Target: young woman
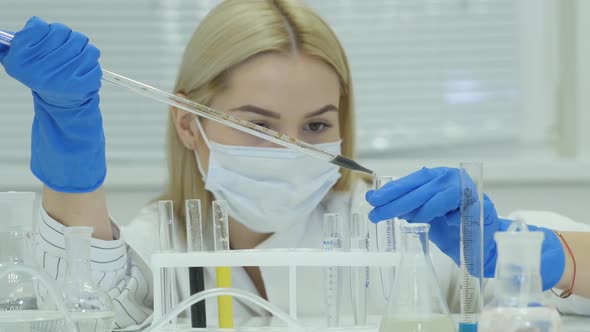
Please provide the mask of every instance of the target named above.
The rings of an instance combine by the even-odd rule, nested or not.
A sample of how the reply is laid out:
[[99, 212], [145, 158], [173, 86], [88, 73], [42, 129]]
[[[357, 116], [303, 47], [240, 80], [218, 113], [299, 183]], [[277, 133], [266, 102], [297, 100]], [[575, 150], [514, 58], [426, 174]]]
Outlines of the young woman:
[[[322, 215], [327, 212], [339, 212], [346, 216], [366, 200], [375, 207], [370, 216], [373, 222], [400, 216], [410, 222], [431, 222], [432, 254], [440, 285], [452, 310], [458, 310], [458, 170], [445, 168], [423, 169], [372, 193], [366, 181], [359, 176], [180, 110], [171, 107], [168, 131], [169, 183], [162, 198], [173, 200], [179, 229], [184, 229], [182, 205], [185, 199], [200, 198], [206, 211], [213, 199], [225, 199], [230, 207], [230, 244], [233, 249], [260, 248], [321, 248]], [[31, 171], [44, 183], [38, 251], [39, 262], [57, 280], [64, 275], [63, 227], [85, 225], [94, 226], [92, 269], [97, 283], [109, 292], [115, 302], [117, 328], [135, 329], [147, 325], [152, 309], [150, 255], [158, 251], [157, 205], [147, 205], [132, 222], [120, 227], [109, 216], [102, 184], [106, 175], [105, 146], [99, 104], [100, 77], [99, 52], [85, 36], [59, 24], [49, 24], [34, 17], [15, 35], [10, 48], [0, 45], [0, 59], [8, 74], [32, 89], [35, 114], [32, 132]], [[226, 0], [208, 14], [194, 33], [186, 48], [179, 71], [174, 93], [345, 156], [354, 158], [354, 109], [351, 74], [344, 51], [333, 31], [313, 10], [298, 0]], [[233, 286], [253, 292], [283, 307], [287, 306], [286, 276], [277, 269], [246, 267], [233, 269]], [[537, 228], [546, 234], [543, 256], [544, 288], [571, 286], [572, 262], [559, 237], [547, 228]], [[300, 273], [300, 312], [304, 314], [322, 314], [323, 302], [315, 300], [321, 292], [321, 272]], [[505, 230], [510, 221], [498, 218], [492, 203], [487, 197], [484, 203], [486, 222], [486, 276], [492, 277], [496, 258], [493, 232]], [[574, 297], [556, 303], [566, 312], [590, 314], [588, 301]], [[385, 299], [376, 278], [371, 287], [370, 312], [382, 313]], [[578, 279], [574, 292], [589, 296], [589, 267], [578, 262]], [[577, 233], [565, 234], [575, 254], [581, 254], [587, 248]], [[188, 293], [188, 272], [184, 270], [178, 272], [179, 296], [186, 297]], [[584, 231], [586, 225], [555, 219], [550, 226]], [[236, 315], [242, 317], [263, 314], [240, 303], [235, 303]], [[183, 234], [179, 233], [175, 245], [181, 249], [187, 245]], [[214, 272], [206, 270], [207, 287], [214, 286]], [[216, 303], [207, 303], [208, 314], [216, 315]], [[533, 225], [543, 215], [526, 220]]]

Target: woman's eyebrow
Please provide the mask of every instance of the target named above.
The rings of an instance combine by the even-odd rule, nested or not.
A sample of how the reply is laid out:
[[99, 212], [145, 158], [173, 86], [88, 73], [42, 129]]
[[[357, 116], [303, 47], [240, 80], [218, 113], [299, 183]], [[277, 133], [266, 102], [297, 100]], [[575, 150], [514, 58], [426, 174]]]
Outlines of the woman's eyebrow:
[[[230, 109], [230, 111], [237, 111], [248, 112], [253, 113], [272, 118], [279, 119], [281, 118], [281, 114], [253, 105], [243, 105], [238, 107]], [[317, 110], [307, 114], [304, 118], [309, 118], [317, 116], [331, 111], [338, 112], [338, 110], [336, 106], [332, 104], [329, 104]]]
[[334, 111], [334, 112], [338, 112], [338, 108], [336, 106], [332, 104], [329, 104], [325, 106], [316, 111], [309, 113], [305, 116], [305, 118], [309, 118], [313, 117], [318, 116], [327, 112]]
[[260, 107], [252, 105], [243, 105], [238, 107], [230, 109], [230, 111], [238, 111], [254, 113], [264, 116], [272, 118], [278, 119], [282, 118], [280, 114]]

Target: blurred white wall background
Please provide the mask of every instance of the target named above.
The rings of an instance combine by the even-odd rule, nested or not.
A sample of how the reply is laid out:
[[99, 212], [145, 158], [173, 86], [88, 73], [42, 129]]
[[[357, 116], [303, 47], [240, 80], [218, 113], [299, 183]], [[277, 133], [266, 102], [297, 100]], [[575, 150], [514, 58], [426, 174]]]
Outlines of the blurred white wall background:
[[[590, 30], [590, 2], [582, 0], [336, 0], [308, 0], [334, 28], [348, 53], [354, 77], [358, 124], [359, 158], [381, 174], [404, 175], [422, 166], [455, 165], [462, 160], [484, 160], [486, 186], [501, 213], [505, 214], [516, 209], [551, 209], [581, 221], [590, 222], [583, 205], [590, 200], [590, 133], [586, 130], [590, 124], [590, 38], [584, 34]], [[32, 15], [65, 23], [87, 34], [102, 51], [101, 64], [105, 68], [167, 90], [172, 88], [185, 43], [200, 20], [219, 0], [142, 0], [87, 2], [72, 0], [22, 0], [0, 12], [0, 29], [17, 30]], [[123, 222], [131, 219], [141, 206], [157, 195], [165, 181], [164, 141], [166, 107], [105, 84], [101, 97], [107, 140], [109, 175], [106, 186], [112, 215]], [[0, 190], [39, 190], [40, 186], [28, 170], [30, 125], [32, 117], [30, 93], [0, 70]]]

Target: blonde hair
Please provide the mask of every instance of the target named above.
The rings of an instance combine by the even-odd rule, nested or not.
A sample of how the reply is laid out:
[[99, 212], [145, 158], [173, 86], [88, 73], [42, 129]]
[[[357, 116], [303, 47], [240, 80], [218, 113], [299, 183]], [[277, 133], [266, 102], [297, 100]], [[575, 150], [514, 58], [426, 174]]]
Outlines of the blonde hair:
[[[226, 0], [211, 11], [203, 20], [193, 34], [186, 48], [179, 71], [174, 92], [184, 94], [194, 101], [208, 106], [215, 95], [223, 90], [232, 68], [259, 54], [273, 52], [285, 54], [295, 54], [300, 53], [312, 56], [330, 65], [339, 76], [341, 83], [341, 93], [339, 109], [339, 124], [342, 137], [342, 154], [347, 157], [354, 157], [355, 145], [353, 98], [350, 70], [345, 53], [335, 34], [324, 20], [302, 1], [298, 0]], [[184, 199], [201, 198], [205, 217], [212, 201], [212, 195], [206, 191], [197, 166], [193, 150], [188, 149], [178, 137], [171, 113], [170, 116], [167, 136], [168, 144], [168, 188], [162, 198], [173, 200], [176, 216], [184, 220]], [[354, 181], [354, 177], [349, 170], [341, 169], [341, 177], [332, 189], [338, 191], [350, 190]]]

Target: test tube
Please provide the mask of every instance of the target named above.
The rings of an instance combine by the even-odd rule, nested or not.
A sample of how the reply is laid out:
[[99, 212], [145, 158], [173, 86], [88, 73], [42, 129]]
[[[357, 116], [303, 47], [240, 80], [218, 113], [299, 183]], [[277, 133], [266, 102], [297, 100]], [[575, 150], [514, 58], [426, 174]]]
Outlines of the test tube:
[[[201, 201], [198, 199], [187, 199], [185, 202], [185, 217], [187, 240], [187, 252], [203, 251], [202, 219], [201, 206]], [[204, 271], [202, 266], [198, 266], [196, 267], [189, 267], [190, 294], [193, 295], [204, 290]], [[207, 328], [206, 317], [206, 312], [205, 301], [201, 301], [191, 306], [191, 324], [193, 328]]]
[[483, 164], [479, 162], [460, 162], [460, 181], [461, 191], [460, 214], [460, 311], [461, 309], [459, 332], [469, 332], [477, 330], [477, 320], [483, 308], [483, 206]]
[[[324, 292], [327, 315], [327, 323], [329, 328], [339, 327], [340, 299], [340, 295], [342, 292], [342, 269], [337, 266], [328, 266], [324, 268]], [[344, 227], [342, 219], [340, 215], [336, 213], [325, 213], [323, 221], [323, 231], [324, 235], [323, 242], [323, 251], [343, 251], [343, 239]]]
[[[396, 243], [395, 224], [394, 219], [390, 219], [379, 222], [375, 225], [376, 229], [376, 242], [377, 250], [383, 252], [392, 252], [396, 250]], [[379, 267], [380, 271], [381, 283], [384, 297], [388, 301], [395, 278], [396, 272], [396, 266], [390, 267]], [[379, 189], [388, 183], [394, 180], [394, 176], [380, 176], [373, 179], [373, 189], [375, 190]]]
[[199, 251], [203, 250], [202, 218], [201, 203], [201, 199], [186, 199], [185, 202], [185, 218], [187, 234], [187, 252]]
[[228, 223], [229, 213], [229, 209], [226, 201], [222, 200], [212, 201], [213, 220], [214, 246], [215, 251], [223, 251], [230, 250], [229, 239], [229, 228]]
[[[158, 202], [159, 228], [160, 252], [173, 252], [174, 250], [175, 228], [173, 202], [169, 200], [163, 200]], [[162, 301], [161, 306], [163, 315], [171, 311], [177, 303], [176, 289], [177, 289], [175, 272], [175, 268], [165, 268], [161, 270], [162, 277], [161, 278], [162, 282], [161, 286], [162, 292]], [[170, 321], [171, 326], [176, 324], [176, 320], [174, 319]]]
[[[365, 326], [367, 323], [367, 301], [369, 282], [369, 267], [356, 266], [351, 268], [350, 273], [352, 301], [355, 326]], [[358, 252], [367, 252], [369, 248], [369, 234], [367, 224], [367, 214], [356, 212], [351, 214], [351, 226], [350, 237], [351, 251]]]
[[[212, 201], [214, 241], [214, 249], [217, 251], [226, 251], [230, 249], [229, 242], [229, 228], [228, 223], [229, 209], [226, 201], [218, 200], [219, 201]], [[218, 296], [218, 314], [219, 328], [228, 328], [230, 329], [234, 327], [233, 316], [233, 305], [231, 296]], [[231, 267], [223, 267], [216, 267], [217, 287], [220, 288], [232, 288], [231, 275]]]

